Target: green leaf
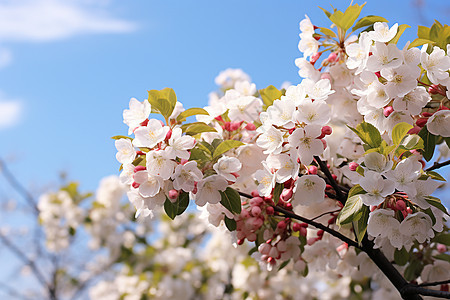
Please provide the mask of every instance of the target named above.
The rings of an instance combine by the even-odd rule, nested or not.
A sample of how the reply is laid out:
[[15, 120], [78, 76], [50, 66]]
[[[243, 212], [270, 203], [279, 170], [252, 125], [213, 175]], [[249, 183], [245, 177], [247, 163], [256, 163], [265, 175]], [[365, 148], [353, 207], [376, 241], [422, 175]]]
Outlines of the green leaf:
[[395, 37], [388, 42], [396, 45], [399, 39], [406, 29], [412, 27], [406, 24], [401, 24], [403, 25], [399, 25], [398, 28], [397, 34], [394, 36]]
[[446, 261], [450, 263], [450, 255], [448, 254], [442, 253], [434, 256], [433, 257], [437, 259]]
[[329, 17], [331, 21], [339, 27], [345, 32], [351, 27], [359, 16], [361, 11], [365, 4], [361, 5], [361, 6], [357, 4], [349, 6], [344, 13], [340, 11], [336, 11]]
[[148, 96], [149, 94], [148, 100], [152, 108], [152, 112], [156, 112], [161, 114], [164, 118], [168, 119], [172, 113], [175, 107], [177, 100], [175, 92], [170, 88], [166, 88], [161, 90], [152, 90], [148, 91]]
[[362, 240], [364, 237], [367, 230], [369, 214], [370, 210], [368, 206], [364, 205], [363, 204], [361, 211], [359, 212], [361, 215], [357, 222], [353, 222], [355, 234], [357, 238], [359, 244], [361, 244]]
[[416, 38], [416, 39], [412, 41], [408, 47], [408, 49], [419, 46], [426, 44], [434, 45], [436, 43], [432, 41], [427, 39]]
[[271, 85], [267, 87], [267, 88], [259, 90], [259, 92], [263, 101], [263, 102], [267, 107], [271, 106], [276, 99], [280, 99], [283, 94], [282, 93], [282, 92], [272, 85]]
[[335, 33], [335, 32], [328, 28], [324, 27], [319, 27], [319, 30], [326, 35], [332, 37], [337, 37]]
[[424, 149], [422, 154], [426, 161], [430, 161], [433, 157], [434, 151], [436, 144], [436, 136], [432, 134], [427, 130], [427, 126], [425, 125], [420, 131], [418, 134], [422, 139], [424, 142]]
[[407, 135], [401, 143], [401, 146], [408, 150], [417, 149], [423, 149], [424, 147], [424, 141], [416, 134], [409, 134], [411, 135]]
[[282, 183], [276, 183], [273, 193], [273, 198], [272, 198], [276, 206], [278, 204], [280, 197], [281, 194], [284, 188], [284, 184]]
[[363, 194], [368, 193], [358, 184], [354, 186], [353, 186], [348, 193], [348, 198], [352, 197], [359, 194]]
[[194, 135], [199, 133], [208, 132], [217, 132], [214, 128], [210, 126], [205, 123], [201, 122], [196, 122], [192, 123], [188, 123], [181, 126], [182, 131], [184, 132], [188, 135]]
[[353, 196], [348, 198], [344, 206], [338, 215], [336, 223], [339, 226], [350, 223], [357, 220], [355, 220], [355, 215], [361, 210], [364, 205], [360, 196], [361, 195], [355, 195]]
[[382, 141], [382, 139], [380, 133], [376, 127], [371, 124], [366, 122], [361, 122], [356, 128], [356, 129], [349, 126], [346, 126], [349, 128], [359, 136], [363, 142], [370, 146], [372, 148], [376, 148], [380, 146]]
[[376, 22], [388, 22], [385, 18], [377, 16], [371, 15], [369, 15], [358, 20], [352, 29], [352, 31], [355, 31], [360, 28], [373, 25]]
[[422, 271], [424, 266], [420, 260], [412, 260], [406, 268], [404, 272], [404, 276], [407, 281], [411, 281], [416, 279], [420, 275]]
[[326, 15], [329, 19], [330, 18], [332, 14], [328, 11], [321, 7], [319, 7]]
[[133, 139], [132, 137], [120, 135], [115, 135], [117, 136], [110, 137], [115, 140], [124, 139], [128, 139], [132, 141]]
[[289, 259], [285, 261], [280, 265], [280, 266], [278, 270], [279, 271], [288, 265], [290, 261], [290, 259]]
[[392, 131], [392, 139], [395, 145], [399, 145], [403, 139], [407, 134], [409, 130], [413, 128], [413, 126], [405, 122], [402, 122], [395, 125]]
[[440, 199], [432, 196], [425, 196], [424, 198], [427, 202], [428, 203], [433, 206], [437, 208], [446, 214], [449, 215], [447, 211], [447, 210], [443, 204], [442, 204]]
[[181, 192], [175, 202], [173, 204], [166, 196], [166, 200], [164, 204], [164, 209], [166, 213], [172, 220], [178, 215], [182, 214], [187, 208], [189, 204], [189, 194], [185, 192]]
[[450, 234], [448, 233], [442, 233], [438, 235], [433, 239], [433, 242], [440, 243], [445, 245], [450, 246]]
[[446, 179], [436, 172], [434, 171], [429, 171], [425, 173], [430, 176], [432, 179], [442, 181], [446, 181]]
[[235, 190], [229, 187], [228, 186], [224, 192], [220, 191], [221, 199], [220, 203], [232, 213], [234, 214], [238, 214], [240, 213], [242, 208], [241, 205], [241, 200], [238, 192]]
[[230, 232], [233, 231], [235, 231], [237, 227], [236, 221], [233, 219], [229, 219], [229, 218], [225, 216], [224, 219], [225, 224], [227, 228]]
[[177, 120], [178, 122], [182, 122], [186, 120], [186, 118], [191, 116], [198, 115], [209, 115], [209, 114], [205, 109], [201, 108], [190, 108], [182, 112], [178, 115]]
[[427, 28], [429, 27], [419, 25], [417, 35], [419, 39], [424, 39], [429, 40], [430, 38], [430, 28]]
[[403, 266], [408, 262], [409, 258], [409, 252], [403, 247], [401, 250], [395, 249], [394, 256], [394, 260], [397, 265], [402, 266]]
[[217, 146], [217, 147], [214, 151], [213, 155], [213, 159], [226, 152], [234, 148], [241, 147], [239, 146], [245, 145], [243, 142], [235, 140], [225, 140]]

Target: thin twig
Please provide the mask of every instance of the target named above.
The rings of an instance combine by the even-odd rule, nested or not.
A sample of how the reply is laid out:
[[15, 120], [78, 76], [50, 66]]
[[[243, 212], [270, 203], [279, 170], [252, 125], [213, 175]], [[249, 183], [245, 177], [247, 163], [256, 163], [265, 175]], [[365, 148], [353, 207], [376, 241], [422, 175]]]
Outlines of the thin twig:
[[440, 168], [444, 166], [450, 165], [450, 160], [447, 160], [447, 161], [440, 163], [435, 162], [432, 166], [424, 170], [428, 172], [429, 171], [435, 170]]
[[333, 211], [323, 213], [311, 219], [311, 221], [313, 221], [319, 218], [328, 214], [332, 214], [338, 212], [342, 211], [340, 210], [342, 209], [338, 209]]
[[448, 284], [450, 283], [450, 279], [447, 280], [434, 282], [427, 282], [417, 285], [421, 287], [428, 286], [432, 286], [444, 284]]
[[19, 193], [22, 195], [25, 200], [33, 209], [35, 213], [38, 213], [39, 211], [33, 196], [31, 194], [16, 178], [8, 168], [5, 162], [1, 159], [0, 160], [0, 170], [3, 174], [12, 187]]
[[339, 201], [343, 204], [345, 204], [346, 200], [346, 196], [343, 195], [337, 183], [332, 176], [327, 166], [318, 156], [314, 156], [314, 158], [320, 167], [321, 170], [325, 175], [329, 181], [331, 186], [332, 186], [336, 193], [337, 199]]

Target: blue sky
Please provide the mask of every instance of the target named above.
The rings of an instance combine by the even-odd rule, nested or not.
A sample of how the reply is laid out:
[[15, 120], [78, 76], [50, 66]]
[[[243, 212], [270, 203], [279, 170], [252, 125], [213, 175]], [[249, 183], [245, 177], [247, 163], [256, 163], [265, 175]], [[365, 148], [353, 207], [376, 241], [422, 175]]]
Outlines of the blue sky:
[[[0, 0], [0, 156], [8, 162], [12, 170], [26, 185], [39, 186], [57, 182], [59, 172], [64, 171], [73, 179], [80, 181], [83, 189], [95, 189], [99, 180], [106, 175], [118, 173], [119, 164], [115, 159], [115, 150], [111, 135], [126, 134], [127, 128], [122, 122], [122, 112], [132, 96], [144, 100], [147, 90], [172, 87], [185, 107], [206, 106], [208, 93], [215, 89], [214, 78], [220, 71], [229, 67], [241, 68], [250, 75], [259, 89], [271, 84], [278, 86], [285, 81], [300, 82], [293, 60], [301, 55], [298, 50], [298, 23], [307, 13], [315, 25], [326, 26], [330, 24], [317, 5], [328, 8], [330, 1], [258, 1], [161, 1], [139, 0], [126, 1], [92, 0]], [[417, 0], [392, 1], [369, 1], [361, 13], [384, 16], [392, 23], [412, 25], [400, 43], [414, 39], [418, 24], [430, 26], [434, 18], [445, 22], [449, 16], [450, 5], [446, 0], [424, 1], [420, 9], [414, 6]], [[350, 1], [332, 1], [335, 7], [345, 9]]]

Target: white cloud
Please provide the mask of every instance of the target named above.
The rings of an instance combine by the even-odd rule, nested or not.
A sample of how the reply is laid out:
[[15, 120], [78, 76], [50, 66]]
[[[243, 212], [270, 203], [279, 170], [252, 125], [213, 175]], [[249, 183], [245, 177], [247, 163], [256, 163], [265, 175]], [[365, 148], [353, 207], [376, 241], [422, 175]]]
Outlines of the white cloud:
[[14, 100], [0, 100], [0, 130], [6, 129], [17, 124], [20, 120], [20, 118], [22, 114], [22, 105], [20, 101]]
[[94, 33], [121, 33], [136, 30], [137, 26], [134, 22], [125, 20], [115, 17], [108, 13], [109, 1], [98, 1], [100, 2], [81, 0], [0, 0], [0, 42], [15, 41], [48, 41], [70, 37], [76, 35]]

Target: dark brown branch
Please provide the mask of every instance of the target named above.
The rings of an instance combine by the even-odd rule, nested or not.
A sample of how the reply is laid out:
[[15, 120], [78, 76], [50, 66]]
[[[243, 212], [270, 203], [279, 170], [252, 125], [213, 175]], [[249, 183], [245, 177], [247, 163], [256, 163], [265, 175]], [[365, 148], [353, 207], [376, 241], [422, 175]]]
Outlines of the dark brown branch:
[[[283, 214], [284, 216], [301, 221], [324, 231], [336, 237], [342, 241], [353, 247], [360, 248], [360, 247], [357, 242], [354, 241], [340, 233], [322, 224], [298, 215], [294, 213], [277, 206], [273, 206], [275, 211], [276, 211]], [[250, 199], [253, 198], [251, 195], [241, 192], [237, 192], [242, 196]]]
[[341, 211], [341, 209], [337, 209], [339, 210], [336, 210], [328, 212], [323, 213], [311, 219], [311, 221], [313, 221], [319, 218], [328, 214], [331, 214], [336, 213]]
[[444, 166], [450, 165], [450, 160], [447, 160], [447, 161], [440, 163], [434, 162], [436, 163], [432, 164], [434, 165], [428, 168], [424, 170], [426, 171], [430, 171], [438, 169]]
[[346, 196], [343, 195], [337, 183], [332, 176], [327, 166], [318, 156], [314, 156], [314, 158], [318, 164], [322, 172], [324, 173], [333, 189], [335, 190], [337, 199], [339, 201], [343, 204], [345, 204], [346, 200]]
[[436, 290], [428, 289], [410, 284], [406, 286], [400, 291], [405, 300], [410, 298], [405, 298], [405, 296], [407, 297], [411, 295], [417, 295], [430, 296], [442, 298], [446, 299], [450, 299], [450, 293], [445, 291]]
[[417, 285], [421, 287], [430, 286], [434, 286], [444, 284], [448, 284], [450, 283], [450, 279], [447, 280], [434, 282], [427, 282]]

